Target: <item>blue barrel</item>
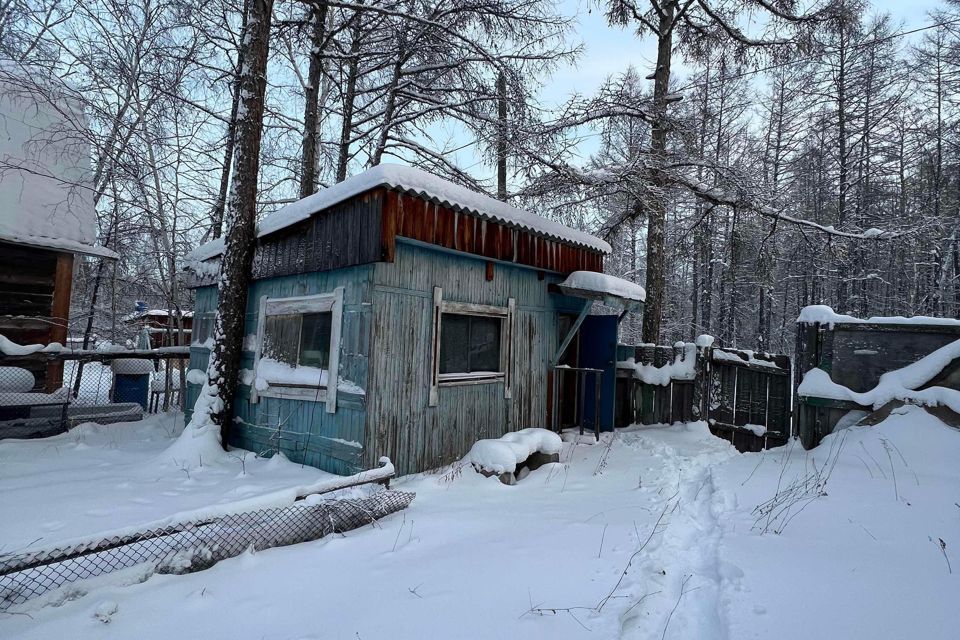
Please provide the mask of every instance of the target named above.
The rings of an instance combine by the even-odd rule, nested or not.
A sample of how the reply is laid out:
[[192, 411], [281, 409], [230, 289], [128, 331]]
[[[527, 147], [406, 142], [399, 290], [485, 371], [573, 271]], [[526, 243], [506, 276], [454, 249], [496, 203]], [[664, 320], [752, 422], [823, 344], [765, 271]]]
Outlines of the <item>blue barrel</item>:
[[114, 375], [112, 402], [117, 403], [139, 403], [144, 410], [148, 410], [148, 400], [151, 375], [154, 370], [152, 361], [144, 359], [125, 359], [115, 359], [111, 365]]

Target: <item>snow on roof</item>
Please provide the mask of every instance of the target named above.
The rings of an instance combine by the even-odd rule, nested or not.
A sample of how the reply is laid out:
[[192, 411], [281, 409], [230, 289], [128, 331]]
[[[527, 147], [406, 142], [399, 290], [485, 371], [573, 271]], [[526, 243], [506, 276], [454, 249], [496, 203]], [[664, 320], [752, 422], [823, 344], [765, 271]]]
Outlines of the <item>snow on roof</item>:
[[[142, 311], [136, 311], [127, 315], [122, 318], [122, 322], [128, 322], [148, 316], [157, 316], [166, 317], [171, 315], [169, 310], [165, 309], [150, 309]], [[191, 311], [182, 311], [179, 317], [188, 318], [192, 318], [195, 312]]]
[[90, 186], [89, 147], [79, 128], [86, 125], [82, 110], [65, 97], [54, 106], [26, 87], [27, 83], [16, 83], [16, 78], [24, 73], [4, 63], [0, 68], [0, 193], [0, 241], [111, 258], [118, 257], [113, 251], [96, 245], [96, 219]]
[[[379, 187], [385, 187], [409, 193], [451, 208], [463, 211], [553, 239], [607, 253], [612, 250], [608, 243], [584, 232], [576, 230], [448, 181], [417, 168], [395, 164], [381, 164], [298, 201], [285, 206], [261, 220], [258, 226], [257, 237], [263, 237], [306, 219], [312, 215], [355, 196]], [[191, 260], [203, 261], [221, 254], [224, 246], [222, 238], [197, 248], [190, 256]]]
[[796, 322], [803, 324], [811, 324], [816, 323], [828, 325], [832, 328], [833, 324], [842, 323], [898, 324], [903, 325], [935, 325], [960, 326], [960, 320], [955, 319], [923, 316], [906, 317], [902, 316], [874, 317], [863, 319], [848, 315], [836, 313], [832, 308], [826, 305], [811, 305], [803, 308]]
[[646, 293], [643, 287], [637, 284], [621, 278], [607, 274], [588, 271], [575, 271], [568, 276], [564, 282], [558, 286], [563, 290], [568, 290], [572, 292], [587, 292], [596, 294], [600, 297], [611, 297], [636, 302], [645, 302]]

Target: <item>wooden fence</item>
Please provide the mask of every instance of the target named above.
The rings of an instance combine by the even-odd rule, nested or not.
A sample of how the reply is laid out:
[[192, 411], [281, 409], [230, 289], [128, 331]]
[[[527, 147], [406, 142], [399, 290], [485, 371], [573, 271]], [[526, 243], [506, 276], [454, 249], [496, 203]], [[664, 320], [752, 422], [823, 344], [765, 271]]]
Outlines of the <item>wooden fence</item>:
[[792, 402], [791, 359], [783, 354], [761, 354], [748, 351], [678, 343], [672, 347], [648, 345], [618, 346], [617, 405], [617, 426], [636, 424], [659, 424], [705, 420], [714, 434], [730, 441], [741, 451], [756, 451], [785, 443], [792, 433]]

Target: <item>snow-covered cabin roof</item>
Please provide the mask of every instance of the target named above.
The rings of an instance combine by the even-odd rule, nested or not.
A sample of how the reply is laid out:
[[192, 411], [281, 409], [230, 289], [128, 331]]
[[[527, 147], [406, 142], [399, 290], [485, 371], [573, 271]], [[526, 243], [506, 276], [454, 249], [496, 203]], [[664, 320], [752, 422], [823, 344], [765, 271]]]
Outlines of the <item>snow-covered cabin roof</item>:
[[114, 251], [96, 245], [96, 215], [93, 207], [88, 144], [82, 132], [87, 123], [81, 108], [64, 95], [49, 100], [25, 82], [17, 82], [26, 72], [4, 62], [0, 67], [0, 241], [88, 255], [116, 258]]
[[[283, 229], [308, 218], [314, 214], [375, 188], [384, 187], [408, 193], [456, 210], [463, 211], [556, 240], [606, 253], [611, 251], [610, 245], [601, 239], [471, 190], [414, 167], [395, 164], [381, 164], [298, 201], [285, 206], [261, 220], [256, 235], [262, 237]], [[218, 239], [196, 249], [190, 256], [192, 260], [203, 261], [221, 254], [224, 246], [223, 239]]]
[[557, 287], [566, 295], [600, 301], [612, 306], [616, 306], [629, 310], [639, 310], [646, 297], [645, 289], [637, 284], [621, 278], [607, 274], [589, 271], [575, 271], [568, 276], [564, 282]]

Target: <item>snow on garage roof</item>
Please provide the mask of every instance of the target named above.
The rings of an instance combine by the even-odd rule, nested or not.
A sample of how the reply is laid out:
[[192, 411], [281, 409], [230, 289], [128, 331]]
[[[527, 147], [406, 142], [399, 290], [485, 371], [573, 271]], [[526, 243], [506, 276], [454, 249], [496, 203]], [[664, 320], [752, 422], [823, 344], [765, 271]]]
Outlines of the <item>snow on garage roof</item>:
[[[532, 213], [511, 206], [503, 202], [448, 181], [417, 168], [395, 164], [380, 164], [308, 197], [287, 205], [264, 218], [258, 225], [257, 237], [263, 237], [306, 219], [312, 215], [362, 193], [381, 187], [403, 191], [454, 209], [466, 212], [553, 239], [607, 253], [611, 251], [610, 245], [603, 240]], [[219, 255], [223, 250], [223, 239], [204, 244], [191, 254], [191, 259], [202, 261]]]
[[65, 96], [57, 97], [55, 106], [28, 87], [28, 82], [17, 82], [28, 72], [5, 63], [0, 66], [0, 241], [89, 255], [116, 258], [114, 251], [96, 245], [96, 219], [90, 186], [89, 147], [79, 128], [85, 123], [82, 111]]

